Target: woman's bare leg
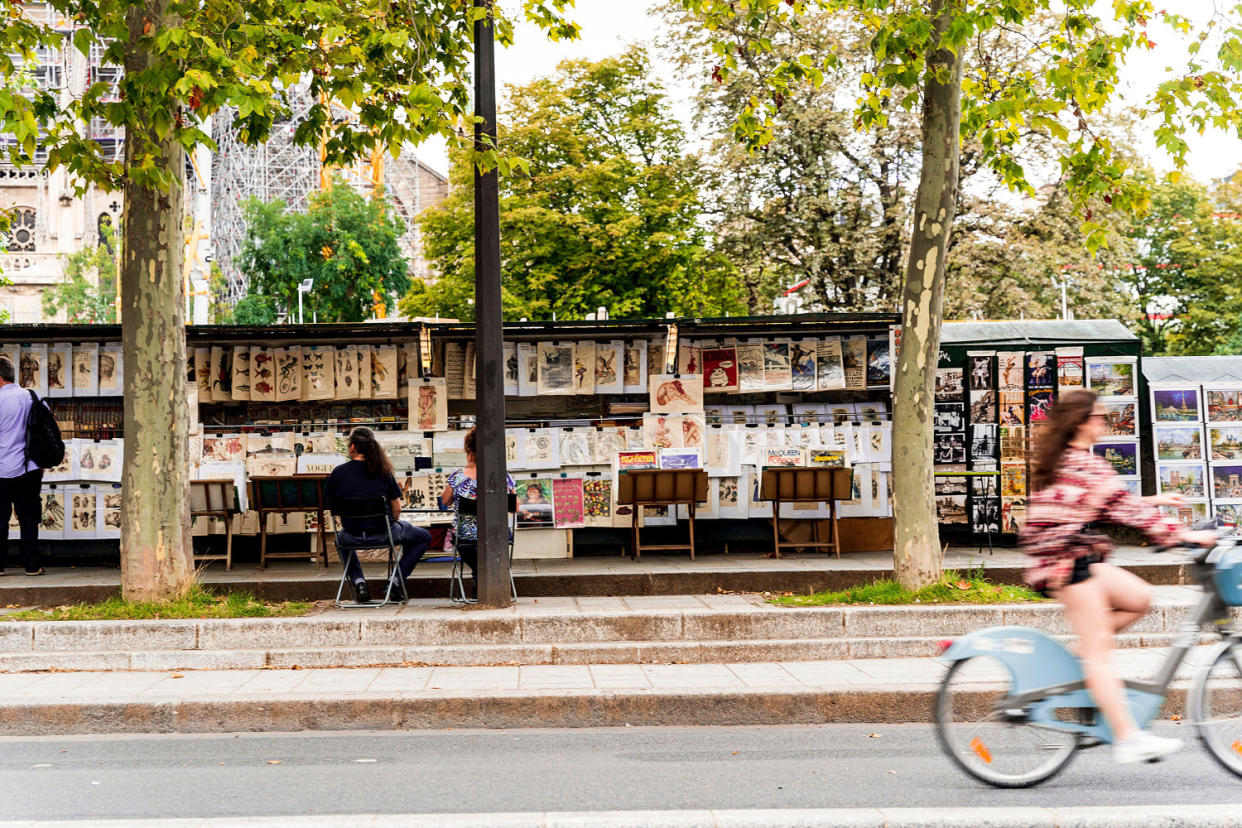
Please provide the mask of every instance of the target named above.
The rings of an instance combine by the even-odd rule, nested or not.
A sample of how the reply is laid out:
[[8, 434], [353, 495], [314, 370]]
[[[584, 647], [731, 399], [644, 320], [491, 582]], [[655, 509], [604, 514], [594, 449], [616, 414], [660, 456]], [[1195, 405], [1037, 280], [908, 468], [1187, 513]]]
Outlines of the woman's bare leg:
[[1064, 604], [1067, 619], [1078, 638], [1078, 652], [1083, 668], [1086, 687], [1111, 728], [1115, 741], [1125, 741], [1138, 730], [1125, 700], [1124, 686], [1111, 665], [1115, 619], [1105, 579], [1094, 577], [1094, 571], [1092, 577], [1080, 583], [1063, 587], [1054, 596]]
[[1150, 607], [1152, 596], [1151, 586], [1138, 576], [1124, 569], [1105, 563], [1097, 563], [1090, 566], [1091, 580], [1099, 580], [1107, 594], [1109, 603], [1113, 609], [1112, 616], [1114, 632], [1119, 632], [1145, 615]]

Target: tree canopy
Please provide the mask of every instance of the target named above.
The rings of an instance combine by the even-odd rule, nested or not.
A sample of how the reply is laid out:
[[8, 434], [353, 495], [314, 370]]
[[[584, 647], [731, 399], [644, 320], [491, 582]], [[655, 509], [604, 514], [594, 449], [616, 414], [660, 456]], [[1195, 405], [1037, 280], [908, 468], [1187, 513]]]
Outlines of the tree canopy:
[[[356, 322], [372, 317], [376, 293], [389, 305], [396, 304], [389, 297], [404, 295], [410, 285], [408, 266], [398, 241], [405, 229], [388, 200], [379, 195], [365, 197], [340, 179], [331, 188], [312, 194], [307, 212], [290, 211], [283, 201], [275, 200], [265, 203], [253, 200], [244, 206], [247, 231], [235, 265], [248, 278], [250, 295], [267, 297], [293, 316], [298, 308], [298, 285], [305, 279], [314, 279], [313, 289], [302, 297], [305, 318], [328, 322]], [[257, 303], [246, 314], [258, 311], [267, 304]]]
[[[500, 178], [502, 281], [505, 314], [511, 318], [579, 318], [603, 305], [612, 317], [717, 314], [742, 311], [741, 293], [723, 257], [709, 247], [709, 235], [700, 219], [702, 174], [698, 160], [687, 151], [684, 130], [670, 110], [666, 94], [654, 78], [646, 52], [634, 47], [619, 56], [598, 61], [565, 61], [553, 75], [510, 90], [509, 101], [499, 120], [499, 142], [505, 152], [525, 161]], [[406, 314], [473, 318], [474, 273], [472, 164], [460, 150], [452, 156], [452, 189], [449, 197], [421, 217], [426, 253], [440, 275], [434, 285], [417, 284], [401, 305]]]

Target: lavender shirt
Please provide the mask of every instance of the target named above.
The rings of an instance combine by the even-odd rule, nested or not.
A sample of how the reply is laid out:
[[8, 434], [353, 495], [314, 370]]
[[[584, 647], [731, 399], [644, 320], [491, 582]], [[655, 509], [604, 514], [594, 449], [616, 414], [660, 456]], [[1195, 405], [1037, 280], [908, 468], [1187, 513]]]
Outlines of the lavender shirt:
[[33, 402], [29, 392], [14, 382], [0, 387], [0, 478], [14, 478], [30, 471], [37, 470], [37, 465], [25, 459], [25, 441], [27, 417]]

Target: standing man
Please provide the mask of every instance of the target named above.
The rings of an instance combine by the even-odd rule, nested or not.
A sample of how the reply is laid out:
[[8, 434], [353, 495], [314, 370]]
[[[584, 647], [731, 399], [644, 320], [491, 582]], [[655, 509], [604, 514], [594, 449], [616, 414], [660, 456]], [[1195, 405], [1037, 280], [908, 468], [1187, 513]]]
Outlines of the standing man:
[[44, 571], [39, 562], [37, 550], [38, 529], [41, 518], [41, 486], [43, 471], [26, 456], [26, 425], [34, 401], [31, 394], [16, 383], [16, 368], [8, 358], [0, 357], [0, 576], [6, 563], [10, 513], [15, 509], [20, 528], [20, 551], [26, 574], [32, 576], [43, 575]]

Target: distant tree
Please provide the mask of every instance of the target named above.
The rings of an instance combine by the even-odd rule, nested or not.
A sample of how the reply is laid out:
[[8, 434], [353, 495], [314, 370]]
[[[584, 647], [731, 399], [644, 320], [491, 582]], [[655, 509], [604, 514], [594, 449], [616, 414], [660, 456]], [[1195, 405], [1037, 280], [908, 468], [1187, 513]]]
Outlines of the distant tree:
[[304, 316], [309, 320], [314, 313], [320, 322], [358, 322], [372, 317], [376, 294], [394, 304], [391, 297], [403, 295], [410, 287], [408, 264], [397, 241], [405, 230], [387, 198], [365, 197], [339, 179], [330, 189], [313, 194], [306, 213], [289, 210], [282, 200], [263, 203], [254, 199], [245, 205], [246, 235], [235, 265], [248, 277], [250, 295], [270, 298], [274, 304], [293, 314], [298, 306], [298, 285], [307, 278], [314, 279], [314, 289], [303, 297]]
[[209, 318], [212, 324], [232, 324], [233, 306], [229, 299], [227, 278], [217, 263], [213, 262], [210, 266], [208, 278], [208, 286], [210, 299], [209, 312]]
[[229, 324], [242, 325], [269, 325], [275, 323], [278, 315], [278, 310], [274, 300], [268, 296], [252, 294], [243, 298], [233, 307]]
[[[500, 117], [499, 137], [501, 148], [526, 162], [501, 178], [502, 285], [506, 318], [579, 318], [603, 305], [613, 318], [719, 314], [744, 310], [739, 285], [725, 259], [710, 247], [702, 216], [700, 161], [688, 152], [683, 128], [672, 113], [666, 94], [653, 75], [646, 51], [635, 47], [614, 58], [562, 62], [554, 75], [509, 90], [509, 104]], [[440, 277], [432, 284], [416, 284], [400, 305], [406, 315], [473, 318], [474, 271], [472, 166], [468, 154], [452, 154], [452, 187], [449, 197], [422, 215], [425, 248]]]
[[117, 319], [117, 289], [121, 256], [119, 240], [111, 225], [101, 225], [102, 243], [86, 246], [63, 259], [64, 281], [51, 286], [43, 292], [43, 309], [45, 315], [52, 316], [63, 309], [70, 323], [115, 323]]

